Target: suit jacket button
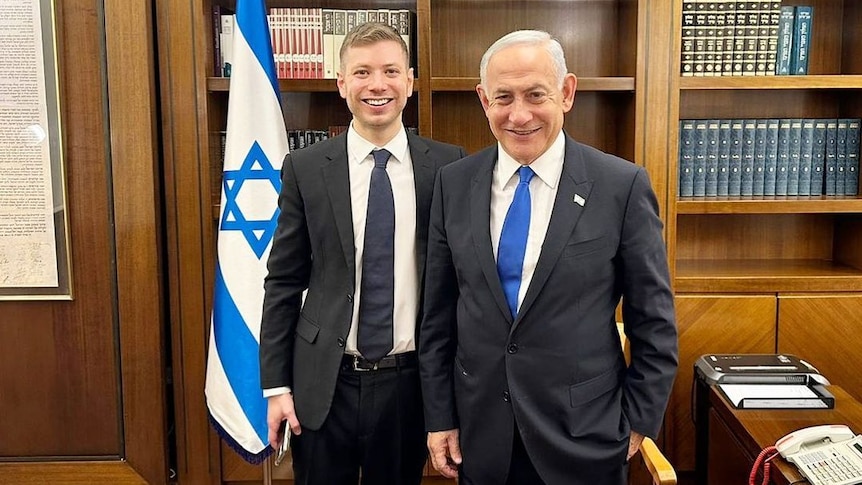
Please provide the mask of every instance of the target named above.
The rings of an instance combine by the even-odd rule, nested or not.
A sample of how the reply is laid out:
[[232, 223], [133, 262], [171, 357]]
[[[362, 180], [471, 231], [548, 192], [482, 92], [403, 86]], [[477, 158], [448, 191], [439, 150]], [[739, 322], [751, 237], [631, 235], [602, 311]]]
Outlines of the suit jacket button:
[[337, 340], [337, 343], [338, 347], [343, 347], [345, 346], [345, 342], [344, 338], [339, 337]]
[[504, 391], [503, 394], [503, 398], [504, 402], [510, 402], [510, 395], [508, 391]]
[[351, 303], [353, 302], [353, 295], [351, 294], [347, 294], [347, 300], [350, 304]]
[[507, 352], [510, 354], [516, 354], [518, 351], [518, 345], [514, 343], [510, 343], [507, 348]]

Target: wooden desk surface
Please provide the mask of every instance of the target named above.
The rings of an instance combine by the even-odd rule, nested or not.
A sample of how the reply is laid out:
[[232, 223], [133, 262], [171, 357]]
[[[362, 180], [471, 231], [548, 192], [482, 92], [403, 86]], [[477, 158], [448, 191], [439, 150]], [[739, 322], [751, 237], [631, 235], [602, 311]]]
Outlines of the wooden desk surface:
[[[769, 409], [763, 410], [735, 409], [715, 387], [711, 388], [710, 397], [712, 408], [732, 432], [752, 462], [763, 448], [774, 444], [778, 439], [795, 430], [816, 425], [829, 424], [845, 424], [858, 434], [862, 431], [862, 405], [839, 386], [829, 386], [828, 390], [835, 396], [835, 409]], [[778, 456], [772, 463], [772, 482], [778, 485], [786, 485], [790, 483], [807, 483], [794, 465], [787, 462]]]

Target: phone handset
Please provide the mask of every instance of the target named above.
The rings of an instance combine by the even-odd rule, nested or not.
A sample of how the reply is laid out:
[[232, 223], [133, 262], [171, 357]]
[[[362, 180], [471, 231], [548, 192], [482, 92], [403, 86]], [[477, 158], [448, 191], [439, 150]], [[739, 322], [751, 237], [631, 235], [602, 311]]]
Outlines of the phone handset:
[[853, 438], [855, 434], [845, 425], [821, 425], [801, 429], [793, 432], [779, 439], [774, 446], [770, 446], [762, 450], [754, 462], [749, 478], [749, 485], [757, 485], [756, 478], [758, 471], [762, 469], [762, 480], [761, 485], [768, 485], [770, 477], [771, 460], [780, 454], [784, 458], [799, 452], [803, 446], [815, 445], [829, 442], [834, 443], [843, 441]]
[[821, 425], [802, 429], [793, 432], [778, 440], [775, 446], [776, 450], [785, 458], [788, 456], [799, 452], [803, 446], [829, 442], [834, 443], [852, 439], [855, 435], [847, 426], [841, 425]]

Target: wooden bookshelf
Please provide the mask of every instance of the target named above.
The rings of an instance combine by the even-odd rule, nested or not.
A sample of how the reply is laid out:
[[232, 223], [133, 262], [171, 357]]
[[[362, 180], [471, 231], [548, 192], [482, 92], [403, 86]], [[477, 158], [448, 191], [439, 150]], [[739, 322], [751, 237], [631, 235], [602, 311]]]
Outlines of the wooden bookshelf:
[[[803, 311], [812, 324], [827, 327], [844, 324], [843, 319], [859, 320], [857, 315], [841, 314], [838, 322], [835, 311], [823, 311], [837, 295], [862, 296], [862, 198], [857, 195], [821, 196], [677, 197], [677, 158], [678, 124], [669, 133], [674, 145], [669, 165], [672, 186], [669, 192], [668, 243], [677, 297], [685, 311], [679, 317], [680, 329], [698, 327], [698, 332], [680, 332], [680, 368], [690, 368], [703, 351], [728, 353], [752, 351], [745, 327], [771, 328], [768, 347], [758, 346], [758, 351], [775, 352], [782, 348], [779, 330], [791, 323], [799, 324]], [[813, 5], [809, 75], [789, 76], [742, 76], [684, 77], [677, 74], [671, 84], [670, 108], [676, 119], [803, 118], [862, 118], [862, 61], [855, 53], [862, 42], [862, 4], [852, 0], [783, 0], [782, 5]], [[670, 456], [678, 470], [693, 470], [694, 453], [686, 439], [694, 433], [691, 419], [684, 419], [685, 410], [673, 409], [669, 411]], [[690, 398], [691, 374], [681, 372], [675, 384], [672, 406], [681, 406]], [[860, 389], [862, 379], [844, 374], [840, 386]], [[816, 305], [786, 305], [789, 296], [816, 301]], [[675, 18], [681, 18], [682, 0], [674, 0]], [[832, 355], [817, 355], [831, 367]], [[740, 300], [739, 306], [729, 307], [721, 302]], [[681, 39], [676, 39], [675, 55], [679, 58]], [[717, 342], [718, 349], [703, 344], [710, 341]], [[862, 359], [853, 358], [853, 365], [862, 365]], [[862, 335], [862, 327], [857, 327], [855, 339]], [[760, 316], [756, 323], [745, 314]], [[819, 313], [806, 313], [818, 307]]]

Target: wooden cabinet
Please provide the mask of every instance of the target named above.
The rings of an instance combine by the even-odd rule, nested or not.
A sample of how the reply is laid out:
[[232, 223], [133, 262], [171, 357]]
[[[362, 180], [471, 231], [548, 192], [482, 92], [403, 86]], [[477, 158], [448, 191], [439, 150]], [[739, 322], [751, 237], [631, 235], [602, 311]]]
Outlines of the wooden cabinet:
[[[808, 356], [830, 342], [805, 335], [816, 327], [829, 336], [841, 332], [858, 337], [860, 330], [853, 319], [859, 307], [842, 303], [845, 292], [862, 292], [862, 198], [855, 196], [684, 198], [677, 197], [678, 124], [680, 119], [709, 118], [862, 117], [862, 3], [855, 0], [784, 0], [784, 4], [814, 6], [809, 72], [808, 76], [681, 77], [680, 62], [682, 0], [370, 0], [267, 1], [267, 7], [378, 8], [407, 9], [415, 14], [417, 80], [404, 117], [405, 123], [438, 140], [463, 145], [472, 153], [494, 142], [475, 91], [481, 54], [494, 40], [513, 29], [544, 28], [562, 41], [570, 70], [579, 78], [573, 111], [566, 116], [565, 129], [577, 139], [646, 167], [659, 200], [678, 305], [681, 356], [680, 371], [667, 416], [663, 448], [682, 472], [693, 468], [693, 428], [688, 414], [693, 359], [706, 352], [773, 352], [779, 350]], [[221, 173], [218, 133], [225, 129], [229, 79], [212, 77], [211, 9], [214, 4], [234, 8], [234, 0], [156, 1], [161, 82], [166, 219], [172, 330], [173, 378], [181, 387], [173, 402], [177, 421], [179, 471], [186, 484], [260, 480], [264, 475], [289, 479], [289, 466], [271, 470], [247, 466], [221, 445], [209, 429], [203, 397], [205, 354], [213, 280], [216, 217]], [[350, 115], [332, 80], [284, 80], [279, 80], [287, 129], [320, 129], [349, 123]], [[816, 314], [803, 308], [817, 301]]]

